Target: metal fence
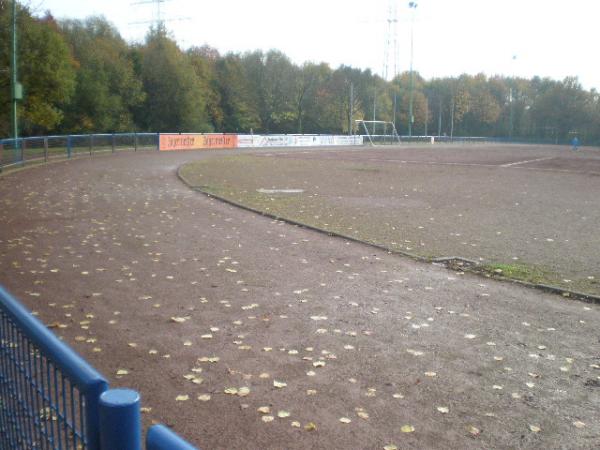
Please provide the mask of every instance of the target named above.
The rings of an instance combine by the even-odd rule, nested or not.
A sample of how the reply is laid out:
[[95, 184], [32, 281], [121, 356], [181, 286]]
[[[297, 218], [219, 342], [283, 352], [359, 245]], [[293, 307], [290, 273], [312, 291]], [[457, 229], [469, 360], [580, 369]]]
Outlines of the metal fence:
[[512, 138], [504, 137], [489, 137], [467, 136], [446, 136], [428, 135], [416, 136], [418, 135], [409, 136], [405, 135], [399, 136], [376, 134], [374, 135], [363, 135], [366, 144], [371, 142], [375, 145], [394, 145], [404, 143], [421, 143], [428, 144], [432, 143], [463, 144], [518, 144], [527, 145], [531, 144], [536, 145], [571, 145], [567, 140], [532, 138], [524, 138], [516, 137]]
[[[140, 396], [133, 390], [110, 390], [105, 378], [50, 331], [13, 297], [0, 286], [0, 449], [101, 450], [141, 450]], [[147, 450], [193, 450], [194, 447], [163, 426], [153, 426], [147, 434], [146, 445]]]
[[100, 134], [78, 135], [31, 137], [0, 140], [0, 168], [23, 165], [30, 163], [38, 163], [61, 159], [66, 159], [81, 156], [91, 156], [95, 154], [108, 153], [120, 151], [158, 150], [159, 138], [157, 133], [123, 133], [121, 134]]

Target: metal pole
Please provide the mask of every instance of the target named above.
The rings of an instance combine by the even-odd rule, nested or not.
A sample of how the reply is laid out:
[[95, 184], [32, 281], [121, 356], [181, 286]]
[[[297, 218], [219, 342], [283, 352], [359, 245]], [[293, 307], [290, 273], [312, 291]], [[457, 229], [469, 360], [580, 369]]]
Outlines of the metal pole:
[[12, 55], [11, 62], [11, 86], [12, 108], [12, 115], [13, 133], [15, 152], [18, 150], [18, 127], [17, 104], [17, 86], [18, 82], [17, 77], [17, 7], [17, 1], [13, 0], [12, 9]]
[[137, 392], [129, 389], [111, 389], [101, 394], [100, 399], [100, 448], [103, 450], [113, 449], [126, 450], [141, 450], [142, 439], [141, 431], [140, 397]]
[[442, 136], [441, 135], [442, 123], [442, 100], [440, 96], [439, 101], [438, 120], [438, 137]]
[[513, 108], [513, 88], [511, 87], [509, 91], [509, 103], [510, 107], [509, 124], [509, 140], [512, 140], [513, 132], [513, 113], [514, 115]]
[[[512, 68], [513, 72], [511, 79], [511, 86], [509, 92], [509, 105], [510, 109], [509, 124], [509, 140], [512, 140], [514, 131], [514, 108], [513, 104], [514, 98], [513, 99], [514, 93], [515, 82], [514, 69], [514, 64]], [[517, 58], [516, 55], [513, 55], [512, 59], [513, 63]]]
[[397, 94], [398, 93], [394, 92], [393, 107], [393, 121], [394, 127], [396, 127], [397, 105]]
[[48, 153], [49, 149], [48, 144], [48, 138], [46, 137], [44, 137], [44, 142], [43, 140], [44, 148], [44, 161], [47, 162], [48, 160]]
[[372, 131], [373, 135], [375, 135], [375, 131], [376, 123], [375, 124], [376, 118], [376, 92], [374, 93], [373, 106], [373, 121], [374, 121], [373, 125], [373, 129]]
[[179, 450], [196, 450], [196, 448], [163, 425], [158, 424], [151, 427], [148, 431], [146, 441], [146, 450], [160, 450], [168, 448], [175, 448]]
[[412, 14], [411, 23], [411, 36], [410, 65], [410, 83], [409, 106], [409, 115], [408, 132], [410, 138], [412, 135], [412, 126], [414, 122], [413, 108], [414, 96], [414, 75], [413, 68], [414, 46], [414, 29], [415, 11], [418, 5], [417, 2], [410, 1], [409, 4], [409, 8], [413, 10]]
[[453, 140], [454, 128], [454, 121], [455, 103], [454, 98], [452, 98], [451, 105], [451, 121], [450, 138], [451, 142]]
[[429, 101], [430, 100], [426, 99], [425, 108], [425, 136], [428, 136], [428, 129], [429, 111]]
[[349, 135], [353, 135], [353, 116], [354, 90], [353, 84], [351, 81], [350, 86], [350, 97], [349, 118]]
[[25, 163], [25, 156], [26, 142], [23, 138], [21, 141], [20, 150], [20, 159], [21, 165], [24, 165]]

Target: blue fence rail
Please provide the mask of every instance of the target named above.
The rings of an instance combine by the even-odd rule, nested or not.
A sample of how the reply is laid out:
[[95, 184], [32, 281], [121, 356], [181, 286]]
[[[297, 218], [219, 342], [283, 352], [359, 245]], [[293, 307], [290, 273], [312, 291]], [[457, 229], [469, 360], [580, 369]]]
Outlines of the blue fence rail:
[[[60, 340], [0, 285], [0, 449], [105, 450], [141, 450], [140, 398], [136, 391], [118, 389], [110, 390], [106, 379], [67, 345]], [[146, 450], [191, 450], [195, 448], [164, 426], [156, 425], [149, 429], [146, 439]]]
[[15, 139], [8, 139], [0, 140], [0, 168], [23, 165], [27, 163], [44, 162], [60, 159], [66, 159], [81, 156], [91, 156], [97, 153], [113, 153], [120, 151], [158, 150], [159, 138], [157, 133], [120, 133], [118, 134], [98, 134], [30, 137]]

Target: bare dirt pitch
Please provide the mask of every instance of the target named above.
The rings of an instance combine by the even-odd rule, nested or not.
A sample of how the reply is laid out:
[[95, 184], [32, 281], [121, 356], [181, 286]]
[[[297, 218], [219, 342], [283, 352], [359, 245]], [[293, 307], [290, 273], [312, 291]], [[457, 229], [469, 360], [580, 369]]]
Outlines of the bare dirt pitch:
[[[458, 256], [479, 262], [490, 272], [537, 283], [557, 285], [570, 290], [600, 295], [600, 202], [600, 150], [573, 151], [564, 147], [501, 145], [436, 146], [363, 149], [359, 151], [330, 149], [326, 151], [299, 151], [275, 154], [245, 155], [220, 160], [214, 159], [185, 166], [180, 173], [191, 184], [205, 191], [266, 212], [396, 250], [430, 258]], [[289, 194], [277, 189], [300, 189]]]
[[219, 153], [126, 154], [67, 162], [0, 177], [0, 282], [26, 303], [39, 317], [101, 370], [115, 386], [129, 386], [142, 391], [145, 423], [164, 421], [203, 449], [251, 449], [514, 448], [597, 448], [600, 437], [600, 333], [600, 307], [396, 257], [371, 248], [277, 222], [228, 206], [191, 190], [179, 181], [175, 172], [183, 163], [228, 154]]

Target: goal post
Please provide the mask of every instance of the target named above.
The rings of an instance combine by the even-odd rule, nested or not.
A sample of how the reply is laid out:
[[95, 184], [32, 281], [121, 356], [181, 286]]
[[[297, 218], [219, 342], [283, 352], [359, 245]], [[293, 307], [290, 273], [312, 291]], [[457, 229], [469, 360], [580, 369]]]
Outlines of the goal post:
[[358, 130], [364, 131], [364, 138], [365, 136], [373, 147], [380, 144], [385, 144], [400, 143], [401, 141], [396, 129], [394, 122], [382, 121], [356, 120]]

